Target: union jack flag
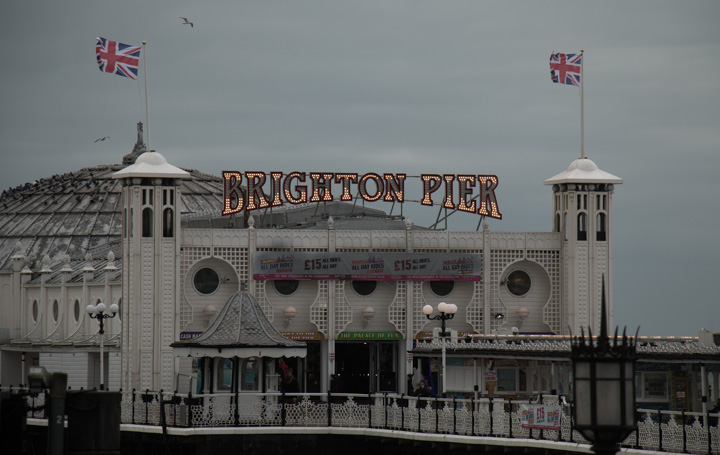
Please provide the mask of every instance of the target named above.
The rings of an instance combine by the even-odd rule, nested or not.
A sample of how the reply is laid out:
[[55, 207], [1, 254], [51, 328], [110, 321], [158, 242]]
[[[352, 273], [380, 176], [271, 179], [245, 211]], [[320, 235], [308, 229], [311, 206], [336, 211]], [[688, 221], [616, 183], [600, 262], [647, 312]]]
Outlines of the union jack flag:
[[554, 83], [558, 83], [579, 86], [581, 82], [581, 71], [582, 53], [578, 54], [572, 54], [552, 53], [550, 59], [551, 78]]
[[97, 61], [99, 68], [102, 72], [112, 73], [131, 78], [133, 80], [137, 79], [140, 52], [141, 48], [137, 46], [133, 46], [105, 39], [101, 37], [96, 37], [96, 51]]

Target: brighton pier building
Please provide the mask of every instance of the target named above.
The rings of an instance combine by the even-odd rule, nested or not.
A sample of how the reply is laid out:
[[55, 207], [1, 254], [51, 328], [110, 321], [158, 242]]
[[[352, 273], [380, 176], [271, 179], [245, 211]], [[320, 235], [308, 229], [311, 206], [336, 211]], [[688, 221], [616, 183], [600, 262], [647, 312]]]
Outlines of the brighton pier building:
[[[607, 289], [607, 305], [612, 316], [612, 209], [614, 189], [623, 180], [599, 169], [591, 159], [577, 159], [564, 171], [547, 180], [551, 232], [492, 232], [484, 222], [481, 230], [466, 232], [421, 228], [405, 218], [351, 202], [291, 205], [222, 217], [224, 179], [171, 165], [160, 153], [146, 150], [139, 124], [137, 143], [121, 164], [96, 166], [39, 180], [3, 192], [0, 204], [0, 385], [26, 384], [29, 367], [42, 365], [49, 371], [65, 371], [71, 388], [105, 386], [110, 389], [197, 392], [277, 390], [281, 368], [294, 368], [303, 392], [407, 392], [423, 376], [432, 382], [436, 393], [487, 393], [486, 379], [497, 383], [495, 394], [569, 393], [569, 335], [587, 327], [599, 331], [603, 281]], [[647, 367], [639, 366], [638, 385], [640, 399], [667, 407], [697, 408], [702, 400], [717, 398], [720, 351], [711, 338], [707, 344], [696, 338], [647, 341]], [[458, 312], [445, 323], [451, 336], [447, 360], [440, 365], [439, 321], [427, 317], [422, 308], [442, 302], [455, 304]], [[105, 334], [98, 334], [98, 321], [89, 316], [85, 307], [102, 302], [120, 307], [116, 317], [105, 320]], [[417, 266], [434, 272], [413, 277], [397, 270]], [[682, 404], [672, 397], [675, 390], [684, 392]], [[382, 261], [390, 266], [374, 274]]]

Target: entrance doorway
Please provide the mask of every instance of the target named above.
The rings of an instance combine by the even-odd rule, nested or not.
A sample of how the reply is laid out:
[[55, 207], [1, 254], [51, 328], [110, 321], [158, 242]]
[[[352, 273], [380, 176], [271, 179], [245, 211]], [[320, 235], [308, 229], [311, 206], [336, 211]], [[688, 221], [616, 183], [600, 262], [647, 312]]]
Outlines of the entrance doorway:
[[336, 351], [335, 374], [333, 391], [340, 393], [358, 393], [397, 392], [396, 344], [391, 342], [339, 342], [335, 344]]

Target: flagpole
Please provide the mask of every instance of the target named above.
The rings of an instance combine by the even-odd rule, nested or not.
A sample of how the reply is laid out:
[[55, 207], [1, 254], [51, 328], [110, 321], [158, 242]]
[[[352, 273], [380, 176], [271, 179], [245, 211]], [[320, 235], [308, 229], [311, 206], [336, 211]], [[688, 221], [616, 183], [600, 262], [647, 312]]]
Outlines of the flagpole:
[[150, 146], [150, 137], [149, 118], [148, 95], [147, 69], [146, 54], [146, 46], [145, 48], [147, 42], [144, 40], [142, 41], [143, 47], [143, 59], [144, 73], [145, 95], [145, 104], [146, 122], [145, 126], [147, 146], [148, 151], [152, 150]]
[[580, 101], [581, 117], [580, 115], [581, 123], [581, 159], [585, 159], [584, 140], [584, 99], [583, 90], [584, 82], [583, 84], [584, 73], [583, 69], [584, 59], [584, 50], [582, 49], [580, 50], [581, 56], [580, 85]]

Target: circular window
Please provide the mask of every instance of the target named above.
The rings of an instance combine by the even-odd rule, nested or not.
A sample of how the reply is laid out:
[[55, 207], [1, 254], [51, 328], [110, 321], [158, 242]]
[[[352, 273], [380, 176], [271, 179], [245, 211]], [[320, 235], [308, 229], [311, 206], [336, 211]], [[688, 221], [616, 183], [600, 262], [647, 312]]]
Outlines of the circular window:
[[38, 304], [37, 300], [34, 300], [32, 306], [32, 317], [34, 322], [36, 322], [38, 319], [38, 315], [39, 311]]
[[430, 281], [430, 287], [431, 291], [437, 296], [447, 296], [453, 291], [454, 287], [454, 281]]
[[59, 304], [57, 300], [54, 300], [52, 310], [53, 317], [53, 321], [57, 322], [59, 315]]
[[74, 316], [75, 322], [78, 322], [80, 317], [80, 304], [78, 300], [76, 299], [74, 303]]
[[353, 290], [359, 295], [363, 296], [367, 296], [373, 293], [377, 287], [377, 281], [366, 281], [360, 280], [358, 281], [353, 281], [352, 284]]
[[530, 289], [531, 285], [531, 280], [529, 275], [525, 272], [521, 270], [515, 270], [508, 275], [506, 283], [506, 287], [510, 293], [516, 296], [522, 296], [528, 293]]
[[193, 281], [194, 287], [199, 293], [207, 295], [214, 293], [218, 289], [220, 280], [219, 276], [216, 271], [210, 268], [202, 268], [196, 272]]
[[288, 296], [293, 294], [297, 290], [299, 286], [299, 280], [275, 280], [273, 283], [274, 288], [279, 294]]

